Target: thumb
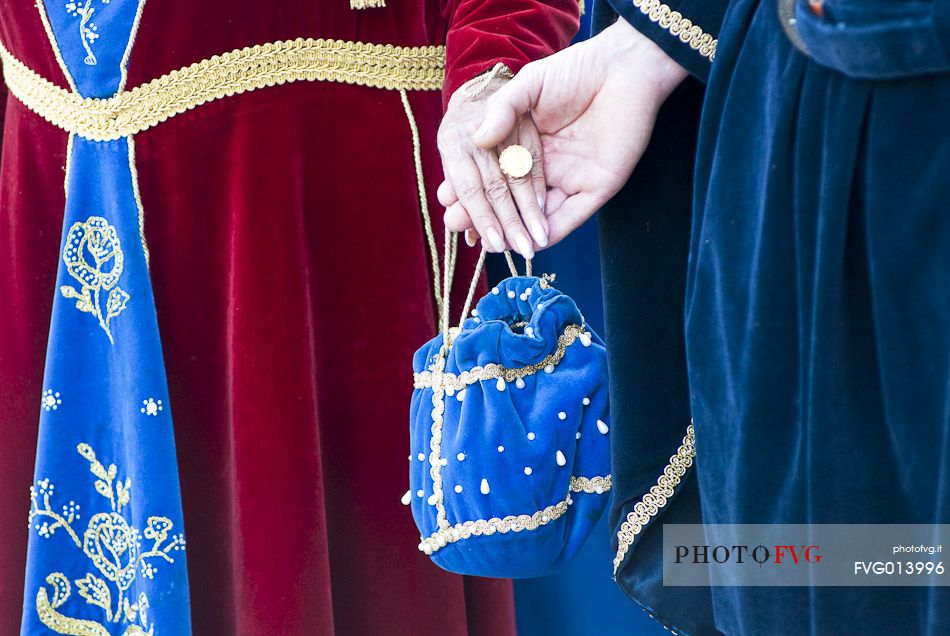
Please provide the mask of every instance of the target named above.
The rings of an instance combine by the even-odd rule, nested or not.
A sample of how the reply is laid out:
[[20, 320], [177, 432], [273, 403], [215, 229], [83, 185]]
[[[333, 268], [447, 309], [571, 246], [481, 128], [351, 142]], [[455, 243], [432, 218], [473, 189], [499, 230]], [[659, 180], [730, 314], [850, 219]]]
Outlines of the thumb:
[[482, 123], [473, 136], [474, 143], [483, 148], [491, 148], [503, 142], [514, 130], [519, 117], [527, 113], [537, 101], [541, 88], [541, 75], [535, 62], [527, 65], [513, 78], [487, 100], [484, 118]]

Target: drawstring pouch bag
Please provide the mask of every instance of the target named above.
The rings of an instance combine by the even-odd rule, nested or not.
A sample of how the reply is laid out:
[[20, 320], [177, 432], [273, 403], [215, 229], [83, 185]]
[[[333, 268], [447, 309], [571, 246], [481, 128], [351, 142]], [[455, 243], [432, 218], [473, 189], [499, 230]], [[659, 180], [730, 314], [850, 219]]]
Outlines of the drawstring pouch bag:
[[443, 285], [441, 332], [414, 355], [414, 390], [411, 403], [410, 489], [402, 500], [410, 506], [422, 539], [418, 548], [444, 569], [460, 574], [510, 578], [533, 577], [553, 573], [571, 560], [582, 546], [608, 503], [610, 483], [607, 364], [604, 344], [586, 323], [572, 298], [552, 287], [553, 278], [530, 276], [518, 276], [510, 254], [506, 254], [513, 274], [483, 297], [466, 320], [485, 256], [482, 251], [458, 327], [448, 329], [449, 264]]

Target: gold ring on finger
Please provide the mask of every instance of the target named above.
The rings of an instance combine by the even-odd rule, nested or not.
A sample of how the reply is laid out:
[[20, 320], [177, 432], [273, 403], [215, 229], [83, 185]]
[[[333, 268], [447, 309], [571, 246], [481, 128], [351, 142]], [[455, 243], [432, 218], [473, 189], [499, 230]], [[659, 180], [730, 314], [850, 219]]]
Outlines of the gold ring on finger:
[[533, 159], [529, 150], [523, 146], [515, 144], [507, 147], [502, 151], [499, 157], [499, 166], [503, 173], [510, 178], [523, 178], [529, 174], [533, 165]]

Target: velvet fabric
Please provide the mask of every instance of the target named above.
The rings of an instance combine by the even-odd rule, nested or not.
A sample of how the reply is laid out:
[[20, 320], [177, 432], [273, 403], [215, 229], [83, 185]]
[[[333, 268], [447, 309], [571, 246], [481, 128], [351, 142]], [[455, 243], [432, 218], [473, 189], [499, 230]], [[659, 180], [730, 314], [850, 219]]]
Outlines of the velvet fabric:
[[[875, 81], [848, 77], [848, 25], [825, 31], [808, 45], [842, 54], [809, 60], [787, 40], [773, 2], [755, 0], [719, 4], [719, 47], [710, 71], [699, 134], [685, 303], [685, 342], [691, 413], [695, 422], [697, 450], [695, 473], [649, 531], [642, 534], [617, 581], [644, 605], [663, 608], [663, 621], [687, 633], [766, 634], [945, 634], [950, 616], [946, 588], [662, 588], [657, 532], [663, 522], [750, 523], [947, 523], [948, 511], [946, 480], [950, 433], [948, 414], [950, 226], [946, 213], [950, 140], [944, 114], [950, 101], [950, 78], [925, 65], [910, 67], [895, 81], [892, 57], [869, 70]], [[865, 42], [880, 52], [888, 52], [889, 22], [904, 6], [895, 2], [876, 12], [871, 5], [854, 29], [883, 38]], [[619, 452], [625, 425], [643, 430], [647, 423], [622, 419], [615, 410], [615, 488], [623, 488], [623, 462], [635, 462], [640, 454]], [[946, 2], [930, 3], [928, 28], [936, 28]], [[652, 144], [671, 143], [659, 128]], [[825, 19], [834, 21], [836, 3], [831, 2]], [[608, 335], [614, 348], [624, 346], [612, 337], [608, 310]], [[683, 45], [676, 58], [696, 54]], [[618, 522], [627, 510], [614, 510]]]
[[536, 529], [521, 528], [466, 538], [446, 544], [432, 553], [433, 562], [450, 571], [492, 577], [523, 578], [552, 573], [571, 560], [582, 547], [606, 506], [609, 492], [571, 492], [571, 477], [602, 478], [609, 474], [609, 433], [606, 352], [602, 341], [590, 329], [573, 300], [537, 277], [506, 278], [481, 300], [446, 352], [442, 333], [417, 351], [413, 365], [416, 373], [442, 366], [435, 358], [445, 357], [444, 373], [458, 374], [493, 364], [510, 370], [536, 365], [555, 353], [566, 327], [579, 326], [585, 330], [565, 349], [562, 357], [513, 382], [498, 378], [478, 381], [460, 390], [445, 391], [439, 454], [432, 453], [433, 419], [438, 412], [432, 386], [414, 390], [411, 409], [410, 491], [413, 516], [424, 540], [439, 530], [436, 505], [441, 497], [433, 492], [432, 462], [443, 459], [441, 500], [449, 524], [535, 514], [566, 499], [569, 507], [560, 517], [544, 519]]
[[[153, 284], [180, 466], [194, 634], [483, 634], [513, 631], [510, 583], [447, 575], [417, 553], [418, 534], [398, 499], [407, 488], [406, 367], [415, 347], [436, 331], [413, 164], [411, 133], [398, 93], [340, 84], [298, 82], [208, 103], [136, 136], [136, 155]], [[63, 172], [67, 136], [10, 98], [6, 105], [0, 173], [0, 291], [3, 313], [0, 335], [0, 429], [4, 439], [0, 477], [0, 633], [15, 633], [19, 626], [27, 536], [25, 520], [36, 445], [36, 423], [64, 209]], [[145, 5], [129, 67], [129, 88], [212, 55], [240, 47], [299, 37], [325, 37], [407, 45], [442, 44], [450, 27], [442, 3], [408, 2], [382, 9], [351, 11], [346, 2], [198, 3], [173, 1]], [[6, 3], [0, 18], [0, 37], [8, 49], [53, 83], [66, 87], [33, 4]], [[570, 39], [577, 3], [567, 1], [522, 9], [516, 22], [503, 7], [497, 14], [507, 30], [558, 35], [546, 45], [551, 51]], [[438, 92], [408, 94], [421, 135], [423, 165], [430, 202], [441, 178], [434, 139], [442, 108]], [[457, 281], [470, 273], [473, 256], [462, 253]], [[437, 234], [442, 231], [437, 209], [431, 210]], [[489, 68], [496, 58], [482, 48]]]

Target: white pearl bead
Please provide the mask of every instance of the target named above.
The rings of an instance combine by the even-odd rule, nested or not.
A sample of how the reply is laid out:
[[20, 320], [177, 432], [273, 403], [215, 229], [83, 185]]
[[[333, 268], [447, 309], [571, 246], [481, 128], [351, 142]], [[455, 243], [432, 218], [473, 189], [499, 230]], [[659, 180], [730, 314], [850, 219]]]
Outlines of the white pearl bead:
[[575, 436], [577, 440], [581, 439], [581, 435], [582, 436], [580, 431], [578, 431]]
[[405, 494], [403, 495], [401, 499], [401, 503], [404, 505], [409, 505], [411, 500], [411, 490], [407, 490]]
[[477, 308], [473, 308], [471, 312], [472, 316], [478, 316], [479, 314]]
[[566, 459], [562, 451], [558, 450], [556, 453], [556, 459], [557, 465], [562, 467], [566, 465]]
[[424, 491], [421, 489], [416, 493], [419, 498], [422, 498], [424, 495]]
[[419, 461], [425, 461], [425, 454], [420, 452], [417, 457]]
[[435, 505], [437, 500], [437, 495], [434, 493], [428, 497], [427, 501], [429, 505]]
[[590, 404], [590, 400], [589, 397], [584, 397], [582, 401], [582, 404], [586, 406]]
[[580, 343], [585, 347], [589, 347], [591, 344], [591, 337], [589, 333], [583, 333], [579, 335]]
[[456, 457], [458, 461], [464, 461], [466, 456], [465, 455], [463, 452], [459, 452]]
[[534, 335], [533, 327], [527, 326], [524, 331], [525, 335], [529, 336], [529, 337]]
[[525, 383], [523, 379], [519, 377], [519, 378], [516, 379], [516, 386], [518, 389], [522, 389], [525, 387]]
[[553, 373], [554, 369], [554, 365], [553, 364], [549, 364], [544, 367], [544, 372], [548, 374]]
[[499, 453], [504, 452], [505, 448], [503, 447], [505, 446], [499, 445], [497, 449]]
[[509, 290], [507, 293], [508, 298], [513, 299], [514, 299], [516, 295], [514, 291], [513, 290]]
[[443, 466], [447, 466], [448, 461], [446, 457], [445, 459], [444, 457], [440, 459], [440, 465]]
[[528, 433], [527, 434], [527, 439], [532, 441], [536, 439], [536, 436], [534, 432], [530, 432]]
[[504, 391], [506, 386], [505, 380], [502, 378], [498, 378], [496, 384], [496, 389], [499, 391]]
[[566, 412], [561, 411], [561, 412], [558, 413], [558, 418], [563, 421], [564, 420], [566, 420], [567, 416]]
[[527, 299], [527, 295], [524, 293], [523, 293], [519, 295], [519, 299], [523, 301], [526, 301]]
[[455, 393], [455, 389], [450, 387], [446, 387], [445, 390], [445, 394], [450, 397], [454, 395]]
[[530, 296], [531, 295], [533, 290], [530, 287], [526, 289], [524, 293], [528, 296]]
[[456, 493], [460, 493], [463, 491], [463, 487], [461, 485], [457, 485], [453, 488]]
[[480, 484], [480, 492], [485, 495], [490, 494], [490, 489], [489, 484], [487, 479], [483, 478]]
[[463, 389], [457, 393], [455, 397], [456, 397], [457, 401], [462, 402], [464, 399], [466, 393], [466, 389]]
[[600, 433], [604, 434], [605, 435], [608, 433], [609, 429], [607, 424], [601, 420], [597, 419], [597, 427]]
[[498, 287], [493, 287], [491, 291], [491, 292], [493, 295], [497, 295], [501, 292], [500, 291]]
[[524, 474], [528, 476], [530, 476], [531, 475], [533, 471], [531, 467], [525, 467], [524, 470]]

